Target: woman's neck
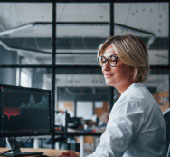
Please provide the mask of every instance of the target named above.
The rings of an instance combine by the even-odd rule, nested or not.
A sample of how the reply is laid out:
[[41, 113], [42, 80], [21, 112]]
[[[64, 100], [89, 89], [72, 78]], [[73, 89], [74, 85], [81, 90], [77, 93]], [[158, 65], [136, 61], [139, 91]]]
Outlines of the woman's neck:
[[121, 94], [128, 89], [129, 86], [135, 82], [129, 82], [127, 83], [122, 85], [116, 88], [120, 94]]

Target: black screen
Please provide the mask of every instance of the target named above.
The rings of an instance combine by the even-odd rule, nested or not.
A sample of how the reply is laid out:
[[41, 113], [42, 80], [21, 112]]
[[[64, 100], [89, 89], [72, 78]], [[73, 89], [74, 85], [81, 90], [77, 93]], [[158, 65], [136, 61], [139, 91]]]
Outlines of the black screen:
[[0, 114], [1, 112], [0, 127], [1, 134], [0, 136], [11, 136], [38, 135], [49, 134], [50, 132], [50, 91], [45, 90], [41, 90], [29, 88], [9, 86], [0, 86]]

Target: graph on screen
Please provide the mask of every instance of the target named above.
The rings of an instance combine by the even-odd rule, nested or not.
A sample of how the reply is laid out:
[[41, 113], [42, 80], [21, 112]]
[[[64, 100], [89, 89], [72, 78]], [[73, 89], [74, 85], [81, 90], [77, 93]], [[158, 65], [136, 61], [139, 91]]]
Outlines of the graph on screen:
[[0, 127], [1, 133], [8, 134], [26, 134], [24, 135], [31, 134], [36, 134], [40, 133], [42, 134], [51, 132], [50, 131], [50, 93], [44, 90], [39, 90], [23, 88], [0, 87], [0, 102], [1, 120]]

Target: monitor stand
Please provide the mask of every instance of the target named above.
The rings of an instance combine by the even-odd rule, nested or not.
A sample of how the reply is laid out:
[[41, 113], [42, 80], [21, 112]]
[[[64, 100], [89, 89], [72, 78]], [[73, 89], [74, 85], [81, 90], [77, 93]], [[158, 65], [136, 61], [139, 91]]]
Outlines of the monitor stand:
[[14, 157], [27, 156], [31, 156], [35, 155], [38, 156], [42, 156], [43, 152], [21, 152], [21, 151], [18, 145], [15, 137], [8, 137], [7, 136], [6, 141], [10, 148], [10, 150], [11, 150], [13, 151], [2, 153], [0, 153], [1, 155], [10, 157]]

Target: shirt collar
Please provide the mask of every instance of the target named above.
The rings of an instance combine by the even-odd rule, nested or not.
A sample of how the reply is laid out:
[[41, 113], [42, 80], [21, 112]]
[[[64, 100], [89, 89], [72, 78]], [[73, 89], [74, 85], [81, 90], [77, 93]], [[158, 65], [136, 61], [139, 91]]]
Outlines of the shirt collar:
[[120, 95], [124, 94], [123, 95], [130, 91], [131, 90], [135, 88], [141, 87], [145, 87], [146, 86], [142, 83], [133, 83]]

